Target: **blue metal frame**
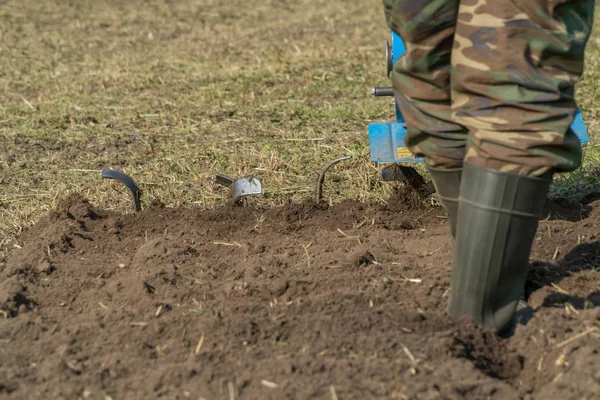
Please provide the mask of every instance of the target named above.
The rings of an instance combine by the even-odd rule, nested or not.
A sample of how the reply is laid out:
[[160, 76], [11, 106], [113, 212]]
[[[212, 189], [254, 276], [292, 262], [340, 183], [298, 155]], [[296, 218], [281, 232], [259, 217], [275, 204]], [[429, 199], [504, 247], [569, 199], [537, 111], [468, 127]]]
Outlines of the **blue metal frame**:
[[[417, 158], [413, 157], [405, 146], [404, 139], [406, 132], [405, 121], [396, 103], [396, 122], [387, 122], [371, 123], [368, 128], [370, 149], [371, 161], [376, 162], [394, 163], [395, 162], [423, 162], [423, 158]], [[571, 126], [572, 131], [575, 133], [582, 143], [589, 143], [589, 138], [580, 110], [578, 109], [574, 120]], [[401, 38], [394, 32], [392, 32], [391, 58], [394, 66], [399, 58], [406, 51], [405, 46]]]

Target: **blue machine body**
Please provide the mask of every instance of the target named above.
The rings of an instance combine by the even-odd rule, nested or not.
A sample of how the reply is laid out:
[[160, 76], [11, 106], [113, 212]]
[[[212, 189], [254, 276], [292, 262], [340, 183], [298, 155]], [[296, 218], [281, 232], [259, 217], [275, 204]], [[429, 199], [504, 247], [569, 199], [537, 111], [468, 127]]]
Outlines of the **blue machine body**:
[[[382, 122], [370, 123], [368, 128], [371, 160], [374, 162], [385, 163], [423, 162], [423, 158], [415, 158], [405, 146], [404, 141], [404, 137], [406, 133], [406, 128], [404, 119], [396, 102], [395, 106], [396, 116], [396, 121], [392, 122]], [[574, 120], [571, 126], [572, 130], [583, 144], [589, 142], [589, 138], [580, 110], [578, 109]], [[392, 65], [395, 65], [398, 59], [406, 50], [403, 41], [395, 32], [392, 33], [391, 54]]]

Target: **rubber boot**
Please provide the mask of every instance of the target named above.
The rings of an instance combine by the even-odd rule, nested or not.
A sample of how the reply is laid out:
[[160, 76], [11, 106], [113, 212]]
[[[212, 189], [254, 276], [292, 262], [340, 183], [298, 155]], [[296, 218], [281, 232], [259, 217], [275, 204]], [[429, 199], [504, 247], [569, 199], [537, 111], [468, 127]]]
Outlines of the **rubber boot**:
[[514, 322], [515, 311], [523, 292], [529, 264], [529, 257], [533, 241], [551, 182], [551, 177], [539, 178], [499, 172], [465, 163], [463, 169], [454, 252], [451, 288], [448, 312], [450, 316], [471, 316], [477, 324], [489, 329], [494, 329], [501, 335], [510, 330]]
[[456, 222], [458, 211], [458, 204], [462, 171], [462, 168], [456, 169], [442, 169], [427, 167], [427, 168], [439, 197], [441, 203], [448, 215], [452, 237], [455, 237], [456, 229]]

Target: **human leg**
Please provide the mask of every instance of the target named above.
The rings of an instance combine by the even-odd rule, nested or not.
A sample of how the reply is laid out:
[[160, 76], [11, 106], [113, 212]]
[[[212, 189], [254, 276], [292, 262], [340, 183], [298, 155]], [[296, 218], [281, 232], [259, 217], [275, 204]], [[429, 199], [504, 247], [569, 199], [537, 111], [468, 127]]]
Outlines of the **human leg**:
[[579, 141], [569, 128], [576, 111], [573, 87], [583, 70], [583, 53], [593, 20], [593, 0], [572, 1], [568, 0], [461, 0], [452, 58], [453, 110], [454, 121], [468, 128], [469, 134], [459, 201], [450, 298], [448, 312], [454, 316], [468, 315], [484, 326], [503, 333], [511, 327], [513, 315], [523, 291], [528, 267], [529, 255], [553, 173], [575, 170], [581, 163], [581, 149]]
[[443, 206], [448, 211], [452, 232], [454, 233], [457, 210], [460, 179], [467, 135], [466, 129], [452, 121], [450, 86], [450, 60], [459, 2], [458, 0], [384, 0], [384, 7], [388, 26], [402, 38], [407, 50], [394, 66], [392, 77], [396, 100], [407, 126], [405, 144], [415, 156], [424, 157], [427, 166]]

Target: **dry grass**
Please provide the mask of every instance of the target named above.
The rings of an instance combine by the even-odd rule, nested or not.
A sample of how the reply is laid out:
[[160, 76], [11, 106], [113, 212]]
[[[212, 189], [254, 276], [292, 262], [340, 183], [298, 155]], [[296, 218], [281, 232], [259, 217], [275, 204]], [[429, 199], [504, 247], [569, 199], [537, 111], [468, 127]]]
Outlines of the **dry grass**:
[[[130, 210], [127, 193], [115, 183], [100, 181], [99, 172], [102, 168], [120, 168], [134, 177], [145, 191], [144, 204], [157, 198], [169, 206], [210, 206], [226, 198], [227, 191], [214, 184], [216, 172], [237, 176], [254, 174], [262, 178], [266, 197], [254, 201], [272, 204], [311, 198], [320, 169], [330, 160], [349, 154], [354, 158], [335, 167], [326, 185], [325, 199], [334, 202], [345, 198], [382, 201], [389, 186], [381, 184], [376, 167], [368, 160], [367, 122], [393, 118], [391, 100], [371, 99], [368, 94], [372, 84], [385, 84], [383, 44], [388, 37], [380, 1], [274, 0], [241, 1], [193, 0], [103, 1], [7, 0], [0, 11], [0, 238], [8, 240], [70, 192], [81, 192], [100, 207]], [[591, 134], [600, 137], [599, 106], [600, 38], [597, 32], [590, 42], [587, 69], [578, 93]], [[598, 185], [599, 179], [587, 171], [572, 175], [557, 186], [557, 194], [574, 194]], [[596, 143], [587, 149], [587, 165], [600, 163], [600, 147]]]

